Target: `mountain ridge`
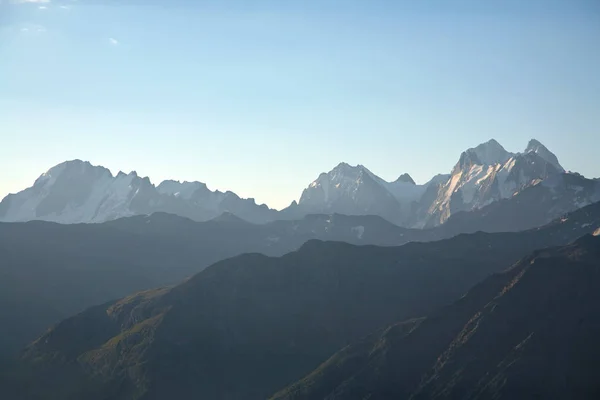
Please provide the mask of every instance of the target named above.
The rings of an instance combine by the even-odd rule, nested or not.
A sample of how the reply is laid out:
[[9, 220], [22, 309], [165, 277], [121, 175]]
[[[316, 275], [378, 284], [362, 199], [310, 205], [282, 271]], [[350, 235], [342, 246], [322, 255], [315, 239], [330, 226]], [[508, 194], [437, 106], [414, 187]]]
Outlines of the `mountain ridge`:
[[272, 400], [353, 399], [470, 399], [490, 399], [571, 398], [594, 399], [600, 394], [600, 388], [596, 376], [600, 372], [595, 361], [600, 354], [600, 349], [595, 342], [600, 329], [596, 322], [600, 313], [599, 299], [600, 273], [600, 238], [587, 234], [567, 245], [536, 250], [505, 271], [496, 273], [472, 288], [460, 299], [428, 316], [391, 325], [338, 352], [307, 376], [273, 396]]
[[89, 162], [76, 159], [61, 163], [51, 168], [37, 179], [33, 186], [15, 194], [10, 194], [4, 198], [0, 204], [0, 220], [7, 222], [16, 222], [39, 219], [63, 223], [94, 222], [103, 222], [123, 217], [160, 211], [173, 213], [197, 220], [208, 220], [228, 211], [233, 211], [242, 218], [262, 222], [275, 212], [264, 205], [259, 205], [252, 199], [242, 199], [233, 192], [210, 191], [204, 182], [181, 182], [170, 180], [163, 181], [157, 186], [151, 183], [148, 177], [141, 177], [134, 171], [127, 174], [121, 171], [114, 175], [108, 169], [101, 166], [94, 166]]
[[463, 211], [474, 211], [503, 199], [509, 198], [523, 190], [547, 179], [565, 173], [557, 157], [538, 141], [532, 138], [523, 153], [509, 153], [496, 140], [492, 139], [463, 152], [450, 174], [438, 174], [424, 184], [416, 184], [410, 175], [403, 173], [394, 182], [387, 182], [362, 165], [352, 166], [344, 162], [340, 163], [329, 172], [324, 172], [303, 191], [300, 199], [281, 211], [272, 210], [265, 204], [258, 205], [253, 198], [243, 199], [230, 191], [211, 191], [204, 182], [167, 180], [155, 185], [146, 177], [141, 177], [134, 171], [127, 174], [121, 171], [113, 176], [108, 169], [79, 160], [66, 161], [53, 167], [36, 179], [33, 186], [15, 194], [9, 194], [0, 203], [0, 220], [8, 222], [39, 219], [63, 223], [102, 222], [127, 216], [163, 212], [173, 213], [199, 221], [206, 221], [228, 212], [252, 223], [264, 223], [280, 219], [298, 219], [308, 214], [323, 213], [335, 213], [351, 215], [378, 215], [397, 225], [416, 228], [431, 227], [442, 224], [454, 214]]

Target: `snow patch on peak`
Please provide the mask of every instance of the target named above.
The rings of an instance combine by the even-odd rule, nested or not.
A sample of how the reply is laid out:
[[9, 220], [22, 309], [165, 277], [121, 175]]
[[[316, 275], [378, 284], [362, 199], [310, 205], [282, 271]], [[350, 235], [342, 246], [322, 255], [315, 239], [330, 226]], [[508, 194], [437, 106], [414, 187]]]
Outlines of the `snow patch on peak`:
[[202, 189], [206, 189], [207, 191], [207, 186], [203, 183], [195, 181], [193, 182], [189, 182], [187, 181], [181, 182], [173, 180], [166, 180], [162, 182], [157, 186], [158, 193], [165, 194], [186, 199], [190, 199], [197, 190]]

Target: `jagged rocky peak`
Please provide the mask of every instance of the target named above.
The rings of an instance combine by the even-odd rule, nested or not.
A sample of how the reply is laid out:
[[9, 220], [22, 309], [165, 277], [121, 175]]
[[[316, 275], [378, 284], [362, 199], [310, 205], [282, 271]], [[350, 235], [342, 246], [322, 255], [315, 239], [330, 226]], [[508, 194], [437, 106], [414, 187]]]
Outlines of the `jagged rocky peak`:
[[506, 151], [496, 140], [492, 139], [486, 142], [463, 152], [458, 162], [453, 169], [451, 178], [442, 186], [443, 190], [437, 194], [437, 197], [428, 208], [429, 218], [437, 223], [442, 223], [453, 213], [460, 211], [469, 211], [486, 206], [491, 203], [504, 198], [509, 198], [524, 189], [555, 174], [564, 172], [557, 159], [545, 146], [535, 139], [531, 140], [523, 153], [513, 153]]
[[333, 176], [340, 176], [340, 175], [344, 176], [353, 175], [351, 176], [357, 175], [364, 172], [369, 172], [367, 168], [360, 164], [353, 166], [345, 162], [341, 162], [333, 169], [329, 173], [324, 175]]
[[490, 140], [475, 147], [469, 149], [462, 153], [455, 169], [462, 170], [473, 165], [492, 165], [503, 164], [512, 158], [520, 156], [525, 156], [530, 153], [534, 153], [541, 158], [555, 167], [561, 172], [565, 171], [560, 164], [556, 156], [545, 147], [542, 143], [535, 139], [531, 139], [523, 153], [512, 153], [505, 150], [503, 146], [494, 139]]
[[415, 181], [412, 178], [408, 173], [401, 174], [395, 182], [400, 182], [409, 183], [413, 185], [416, 185]]
[[492, 165], [506, 162], [513, 154], [505, 150], [503, 146], [494, 139], [490, 139], [490, 140], [475, 147], [467, 150], [467, 153], [471, 153], [475, 154], [480, 163], [488, 165]]
[[139, 177], [136, 171], [132, 171], [128, 173], [122, 172], [124, 171], [119, 171], [116, 176], [116, 178], [137, 178]]
[[532, 138], [528, 143], [528, 144], [525, 150], [525, 153], [529, 152], [534, 151], [534, 152], [541, 148], [546, 148], [543, 144], [536, 139], [534, 138]]
[[246, 220], [254, 222], [266, 222], [272, 219], [272, 211], [265, 205], [258, 206], [253, 199], [242, 199], [232, 192], [223, 193], [210, 191], [203, 182], [191, 182], [165, 181], [157, 188], [153, 185], [148, 177], [141, 177], [134, 171], [127, 173], [121, 171], [115, 176], [106, 168], [78, 159], [64, 162], [53, 167], [39, 177], [32, 186], [8, 197], [2, 201], [0, 209], [0, 220], [10, 222], [20, 222], [32, 220], [44, 220], [65, 223], [80, 223], [103, 222], [127, 216], [163, 211], [173, 213], [197, 220], [204, 221], [217, 216], [224, 211], [230, 210]]
[[367, 168], [362, 165], [353, 166], [345, 162], [341, 162], [328, 173], [321, 173], [317, 179], [310, 184], [308, 189], [315, 188], [323, 185], [324, 184], [333, 184], [335, 189], [339, 188], [343, 183], [356, 182], [366, 175], [373, 177], [374, 176]]
[[525, 150], [525, 154], [533, 152], [549, 163], [556, 167], [559, 171], [564, 172], [564, 168], [560, 164], [556, 155], [549, 150], [542, 143], [535, 139], [531, 139], [528, 144]]
[[191, 182], [185, 181], [182, 182], [174, 180], [165, 180], [158, 185], [157, 189], [159, 193], [164, 194], [170, 195], [187, 199], [191, 197], [196, 191], [201, 190], [208, 190], [206, 184], [201, 182], [195, 181]]
[[460, 157], [458, 162], [452, 171], [451, 175], [454, 175], [460, 172], [469, 168], [474, 165], [478, 165], [482, 164], [482, 162], [477, 155], [475, 151], [471, 151], [467, 150], [462, 153]]

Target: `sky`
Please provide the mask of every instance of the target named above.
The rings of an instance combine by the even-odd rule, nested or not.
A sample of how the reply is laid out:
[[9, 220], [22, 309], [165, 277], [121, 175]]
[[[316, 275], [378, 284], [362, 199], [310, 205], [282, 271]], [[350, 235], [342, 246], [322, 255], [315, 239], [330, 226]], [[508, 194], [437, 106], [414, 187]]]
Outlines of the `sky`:
[[364, 165], [384, 179], [393, 180], [406, 171], [420, 184], [438, 173], [448, 173], [464, 150], [495, 137], [509, 151], [522, 151], [531, 137], [539, 140], [557, 155], [565, 168], [592, 177], [600, 177], [600, 0], [461, 1], [457, 0], [307, 0], [303, 1], [189, 0], [0, 0], [0, 197], [29, 187], [40, 174], [64, 160], [80, 159], [109, 168], [113, 173], [135, 171], [156, 184], [165, 179], [203, 181], [212, 189], [229, 190], [279, 209], [298, 199], [305, 186], [341, 162]]

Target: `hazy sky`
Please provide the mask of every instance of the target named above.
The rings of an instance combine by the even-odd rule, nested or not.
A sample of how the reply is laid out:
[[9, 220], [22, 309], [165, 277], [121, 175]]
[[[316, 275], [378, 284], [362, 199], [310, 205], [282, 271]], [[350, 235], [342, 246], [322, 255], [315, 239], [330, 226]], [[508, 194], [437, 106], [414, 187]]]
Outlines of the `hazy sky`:
[[555, 152], [565, 168], [596, 177], [600, 175], [600, 0], [407, 1], [397, 0], [210, 1], [206, 0], [43, 1], [17, 2], [0, 0], [0, 196], [29, 187], [40, 174], [61, 161], [78, 158], [109, 167], [113, 172], [134, 170], [156, 183], [167, 178], [204, 181], [212, 189], [230, 190], [277, 208], [287, 206], [317, 175], [343, 161], [362, 164], [389, 181], [408, 171], [418, 183], [451, 169], [463, 150], [494, 137], [510, 151], [522, 151], [532, 136]]

